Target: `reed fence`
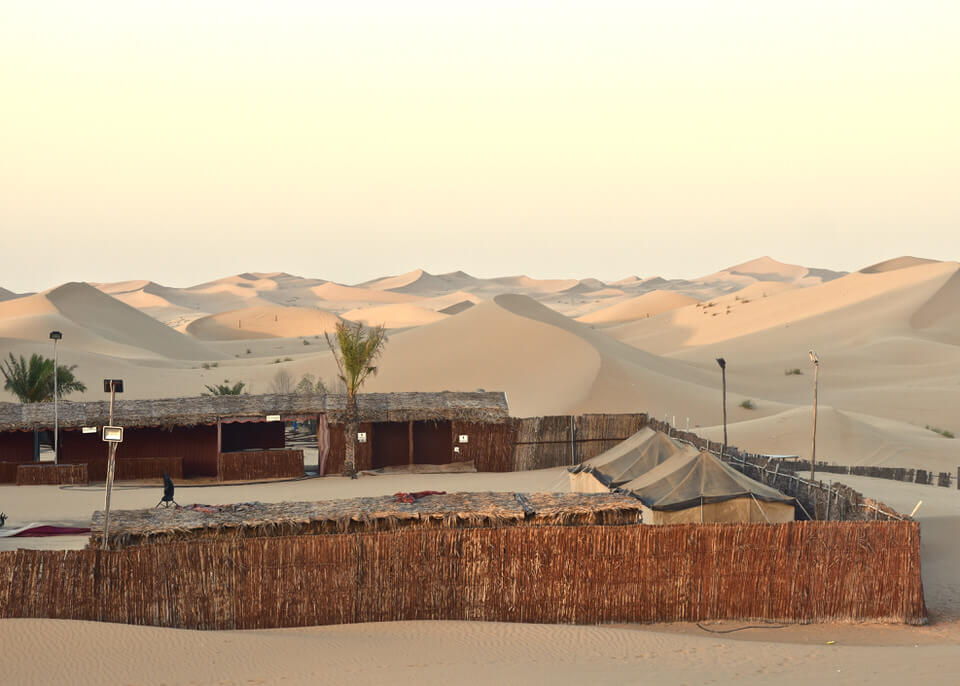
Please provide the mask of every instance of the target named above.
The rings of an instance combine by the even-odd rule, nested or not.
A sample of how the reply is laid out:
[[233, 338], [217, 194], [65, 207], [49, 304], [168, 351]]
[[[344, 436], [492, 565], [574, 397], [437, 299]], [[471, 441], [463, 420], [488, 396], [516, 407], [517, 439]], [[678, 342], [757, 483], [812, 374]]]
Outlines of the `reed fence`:
[[222, 481], [235, 481], [277, 478], [298, 478], [304, 476], [303, 450], [291, 450], [275, 449], [273, 450], [220, 453], [218, 457], [218, 479]]
[[63, 464], [21, 464], [17, 466], [16, 485], [57, 485], [70, 484], [85, 485], [89, 483], [86, 464], [67, 465]]
[[613, 447], [644, 427], [648, 420], [646, 414], [587, 414], [534, 417], [515, 420], [516, 434], [513, 463], [514, 471], [573, 465], [593, 457]]
[[202, 540], [133, 547], [120, 550], [22, 550], [0, 553], [0, 616], [91, 620], [194, 629], [251, 629], [378, 621], [425, 620], [468, 620], [591, 624], [602, 623], [764, 619], [783, 622], [879, 621], [921, 624], [926, 617], [920, 573], [919, 532], [916, 522], [797, 522], [786, 524], [743, 524], [648, 526], [566, 526], [467, 528], [413, 528], [365, 533]]

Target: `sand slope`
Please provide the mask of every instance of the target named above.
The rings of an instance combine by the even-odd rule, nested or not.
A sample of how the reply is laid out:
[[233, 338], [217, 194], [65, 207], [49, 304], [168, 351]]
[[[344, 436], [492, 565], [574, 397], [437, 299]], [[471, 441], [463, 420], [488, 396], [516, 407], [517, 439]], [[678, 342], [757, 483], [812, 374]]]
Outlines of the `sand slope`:
[[69, 349], [77, 348], [95, 352], [105, 352], [127, 357], [151, 357], [158, 355], [165, 358], [187, 360], [216, 359], [219, 355], [188, 337], [166, 326], [138, 310], [119, 301], [85, 283], [69, 283], [43, 293], [0, 303], [0, 335], [47, 343], [50, 330], [62, 327], [64, 335], [63, 346]]
[[[927, 429], [906, 423], [838, 409], [828, 405], [821, 405], [818, 410], [817, 451], [818, 460], [841, 464], [900, 467], [921, 467], [943, 463], [945, 456], [960, 451], [960, 445]], [[776, 446], [777, 454], [792, 454], [808, 458], [811, 450], [812, 413], [811, 407], [802, 407], [765, 417], [728, 424], [729, 443], [754, 452], [771, 452], [770, 446]], [[705, 437], [722, 441], [723, 434], [722, 425], [696, 430]]]
[[694, 304], [698, 301], [694, 298], [674, 292], [656, 290], [609, 306], [577, 318], [580, 322], [598, 324], [612, 324], [635, 320], [657, 315], [665, 312]]
[[241, 340], [263, 338], [296, 337], [316, 336], [335, 331], [340, 318], [334, 314], [317, 309], [298, 307], [287, 307], [276, 305], [260, 305], [204, 317], [191, 322], [186, 328], [187, 333], [201, 340]]
[[412, 304], [402, 303], [349, 310], [343, 314], [344, 319], [361, 322], [366, 325], [372, 326], [383, 325], [389, 329], [421, 326], [442, 320], [447, 316], [439, 312]]

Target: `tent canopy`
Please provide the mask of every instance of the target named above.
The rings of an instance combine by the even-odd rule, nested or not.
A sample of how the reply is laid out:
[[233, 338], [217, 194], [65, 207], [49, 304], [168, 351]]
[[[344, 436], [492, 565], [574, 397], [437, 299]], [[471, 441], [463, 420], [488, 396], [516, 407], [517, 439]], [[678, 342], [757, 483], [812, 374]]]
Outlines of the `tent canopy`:
[[572, 469], [571, 472], [586, 472], [592, 474], [607, 487], [617, 487], [639, 477], [660, 464], [678, 455], [696, 455], [696, 449], [679, 443], [670, 438], [664, 433], [645, 427], [621, 443]]
[[677, 510], [706, 503], [711, 503], [751, 496], [759, 501], [793, 503], [794, 499], [772, 488], [750, 478], [722, 462], [707, 451], [696, 453], [683, 453], [670, 458], [639, 477], [622, 485], [622, 489], [631, 491], [649, 508], [659, 510]]

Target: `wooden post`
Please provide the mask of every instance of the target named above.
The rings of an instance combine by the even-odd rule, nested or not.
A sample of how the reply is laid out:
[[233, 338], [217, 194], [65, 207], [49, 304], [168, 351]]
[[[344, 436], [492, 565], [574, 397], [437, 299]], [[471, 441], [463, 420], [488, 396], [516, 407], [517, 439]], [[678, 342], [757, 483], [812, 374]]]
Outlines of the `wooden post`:
[[413, 421], [408, 421], [408, 461], [410, 465], [414, 465], [414, 442]]

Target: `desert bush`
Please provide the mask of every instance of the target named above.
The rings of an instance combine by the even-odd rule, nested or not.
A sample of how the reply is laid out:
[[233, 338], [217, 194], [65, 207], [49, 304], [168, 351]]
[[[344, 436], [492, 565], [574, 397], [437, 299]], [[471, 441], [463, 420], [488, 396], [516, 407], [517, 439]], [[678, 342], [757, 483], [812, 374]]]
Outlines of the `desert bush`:
[[955, 438], [954, 433], [948, 430], [937, 427], [926, 425], [927, 429], [936, 433], [946, 438], [950, 438], [951, 439]]
[[789, 376], [792, 375], [802, 375], [803, 373], [801, 369], [799, 368], [793, 368], [785, 370], [785, 375]]
[[740, 407], [751, 410], [756, 409], [756, 405], [751, 399], [747, 399], [740, 402]]

